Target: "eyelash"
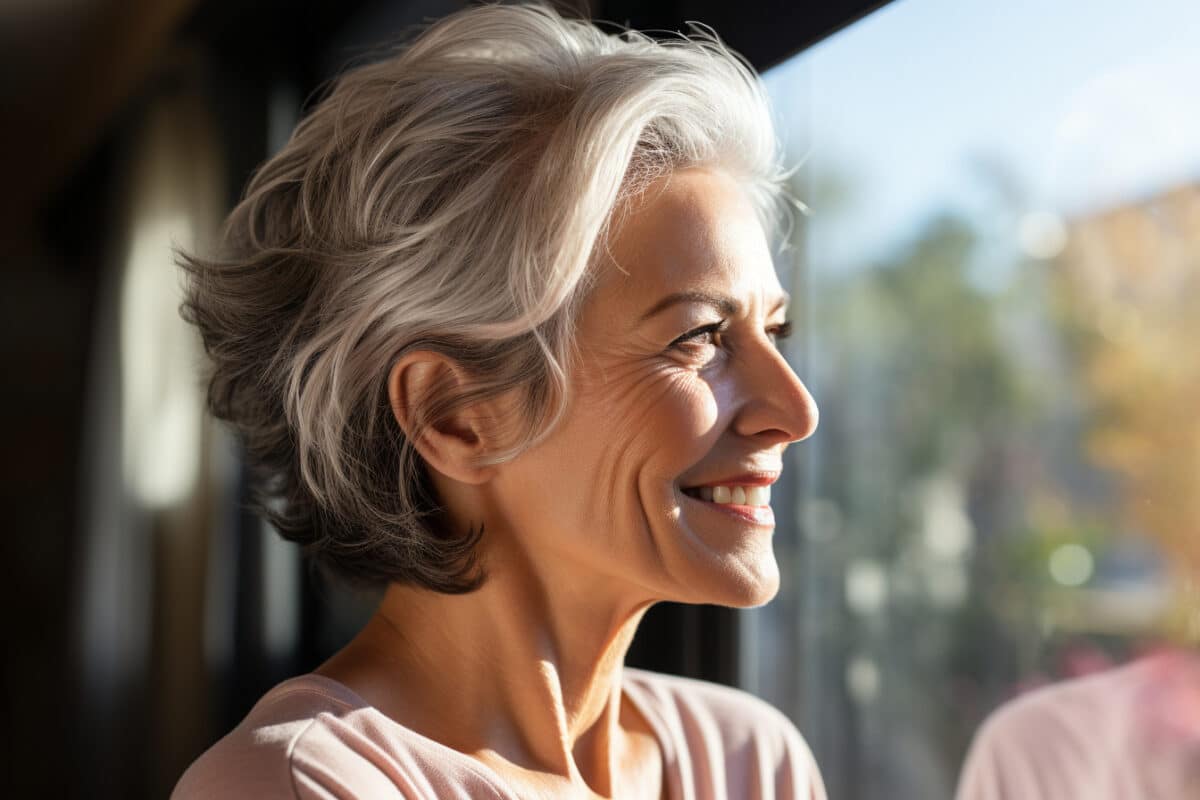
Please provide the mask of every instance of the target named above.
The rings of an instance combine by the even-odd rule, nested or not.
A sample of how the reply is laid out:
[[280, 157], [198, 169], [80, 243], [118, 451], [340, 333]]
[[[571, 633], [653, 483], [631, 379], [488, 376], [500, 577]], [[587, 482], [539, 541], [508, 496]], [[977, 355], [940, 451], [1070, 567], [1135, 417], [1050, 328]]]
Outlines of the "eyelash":
[[[694, 340], [706, 334], [714, 334], [724, 332], [727, 328], [727, 319], [720, 322], [710, 324], [692, 330], [679, 337], [670, 344], [670, 348], [678, 349], [680, 345]], [[793, 331], [793, 324], [789, 321], [784, 321], [767, 332], [773, 335], [776, 343], [791, 336]]]

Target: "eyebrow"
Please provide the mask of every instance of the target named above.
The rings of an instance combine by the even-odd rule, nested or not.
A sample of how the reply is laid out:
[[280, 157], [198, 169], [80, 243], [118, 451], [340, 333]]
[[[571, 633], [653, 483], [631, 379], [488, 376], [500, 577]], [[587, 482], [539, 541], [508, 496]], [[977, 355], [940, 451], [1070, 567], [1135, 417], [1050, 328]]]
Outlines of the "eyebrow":
[[[736, 299], [728, 296], [715, 294], [701, 290], [689, 290], [672, 293], [662, 298], [644, 313], [639, 320], [639, 324], [673, 306], [682, 303], [702, 303], [713, 307], [726, 316], [735, 316], [740, 313], [742, 306]], [[790, 302], [790, 297], [785, 291], [776, 301], [768, 313], [773, 313]]]

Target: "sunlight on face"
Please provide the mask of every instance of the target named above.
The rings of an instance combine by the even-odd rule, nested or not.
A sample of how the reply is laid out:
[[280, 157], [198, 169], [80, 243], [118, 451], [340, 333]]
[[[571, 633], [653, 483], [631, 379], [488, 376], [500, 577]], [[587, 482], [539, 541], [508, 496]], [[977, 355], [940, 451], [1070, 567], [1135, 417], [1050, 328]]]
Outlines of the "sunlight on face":
[[775, 336], [785, 332], [786, 298], [775, 274], [766, 239], [752, 207], [737, 183], [722, 172], [696, 169], [678, 172], [655, 183], [635, 204], [611, 242], [609, 263], [604, 264], [579, 320], [580, 365], [572, 375], [573, 395], [564, 421], [547, 440], [515, 461], [503, 477], [508, 516], [536, 557], [563, 559], [570, 569], [628, 587], [648, 598], [745, 606], [764, 603], [777, 592], [779, 576], [772, 548], [773, 518], [764, 495], [781, 470], [783, 447], [813, 433], [818, 415], [813, 399], [776, 349]]

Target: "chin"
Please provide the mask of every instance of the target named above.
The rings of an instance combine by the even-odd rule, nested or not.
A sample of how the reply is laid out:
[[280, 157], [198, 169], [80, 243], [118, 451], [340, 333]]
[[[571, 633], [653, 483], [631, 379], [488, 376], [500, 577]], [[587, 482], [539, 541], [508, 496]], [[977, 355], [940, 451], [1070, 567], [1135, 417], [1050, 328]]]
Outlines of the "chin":
[[765, 605], [773, 599], [778, 593], [780, 584], [779, 570], [772, 559], [772, 568], [769, 575], [760, 576], [757, 580], [746, 582], [745, 586], [740, 586], [730, 601], [721, 604], [736, 608], [753, 608]]
[[765, 605], [777, 595], [780, 587], [780, 575], [777, 563], [772, 553], [768, 553], [749, 561], [739, 558], [721, 566], [715, 573], [696, 577], [695, 581], [689, 581], [689, 596], [683, 602], [717, 605], [734, 608], [752, 608]]
[[780, 588], [780, 572], [774, 550], [773, 529], [734, 522], [732, 527], [720, 517], [706, 516], [691, 504], [699, 502], [675, 495], [672, 500], [676, 503], [671, 528], [660, 540], [670, 540], [677, 543], [672, 549], [678, 560], [671, 559], [677, 567], [669, 570], [671, 590], [662, 598], [684, 603], [717, 605], [735, 608], [750, 608], [764, 605], [775, 597]]

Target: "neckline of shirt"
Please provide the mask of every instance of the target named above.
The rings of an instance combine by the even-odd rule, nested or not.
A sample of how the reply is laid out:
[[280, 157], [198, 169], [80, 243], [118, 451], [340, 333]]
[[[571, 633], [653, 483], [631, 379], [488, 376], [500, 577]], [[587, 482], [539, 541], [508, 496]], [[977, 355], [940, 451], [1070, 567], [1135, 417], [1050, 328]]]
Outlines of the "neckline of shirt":
[[[407, 727], [378, 710], [347, 685], [327, 676], [316, 673], [306, 673], [283, 682], [269, 694], [286, 693], [300, 689], [307, 683], [317, 683], [329, 690], [320, 693], [350, 708], [368, 710], [391, 730], [427, 749], [440, 753], [451, 758], [485, 782], [502, 796], [516, 800], [515, 792], [492, 768], [475, 758]], [[669, 738], [668, 727], [642, 695], [645, 688], [637, 680], [645, 671], [623, 666], [622, 675], [622, 694], [648, 723], [656, 739], [663, 758], [663, 780], [667, 787], [666, 797], [672, 800], [680, 795], [682, 781], [673, 741]]]

